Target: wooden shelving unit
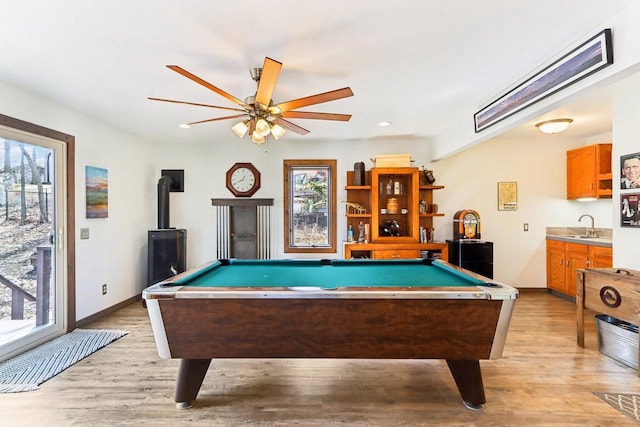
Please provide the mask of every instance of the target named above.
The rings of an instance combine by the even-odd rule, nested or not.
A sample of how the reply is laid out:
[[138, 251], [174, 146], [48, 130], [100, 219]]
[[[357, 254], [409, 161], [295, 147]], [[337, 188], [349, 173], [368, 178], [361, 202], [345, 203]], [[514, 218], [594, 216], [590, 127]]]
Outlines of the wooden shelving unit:
[[[363, 212], [347, 205], [346, 209], [347, 227], [351, 226], [354, 231], [354, 242], [344, 242], [344, 258], [370, 258], [379, 259], [402, 258], [419, 258], [422, 251], [432, 251], [440, 255], [444, 260], [448, 259], [446, 243], [431, 241], [433, 226], [433, 218], [445, 216], [440, 212], [433, 212], [434, 204], [433, 191], [443, 189], [444, 186], [428, 185], [421, 181], [423, 177], [416, 168], [374, 168], [365, 172], [365, 185], [353, 185], [354, 172], [347, 171], [347, 202], [353, 203], [362, 208]], [[363, 242], [358, 242], [359, 228], [361, 222], [368, 231]], [[429, 210], [420, 214], [420, 204], [422, 200]]]

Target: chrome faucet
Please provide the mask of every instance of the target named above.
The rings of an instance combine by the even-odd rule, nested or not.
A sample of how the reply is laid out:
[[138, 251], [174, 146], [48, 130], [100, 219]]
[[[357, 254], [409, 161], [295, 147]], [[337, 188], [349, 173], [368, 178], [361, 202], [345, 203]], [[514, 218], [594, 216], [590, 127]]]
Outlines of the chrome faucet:
[[580, 221], [585, 217], [587, 217], [591, 219], [591, 228], [586, 230], [586, 236], [589, 237], [598, 237], [598, 233], [594, 226], [595, 222], [594, 217], [588, 214], [584, 214], [579, 217], [578, 222], [582, 222]]

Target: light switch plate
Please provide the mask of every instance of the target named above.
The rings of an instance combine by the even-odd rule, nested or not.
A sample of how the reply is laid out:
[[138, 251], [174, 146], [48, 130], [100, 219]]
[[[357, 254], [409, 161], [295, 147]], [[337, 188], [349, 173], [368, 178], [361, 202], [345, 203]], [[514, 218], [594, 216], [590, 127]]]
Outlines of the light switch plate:
[[90, 234], [89, 232], [89, 228], [81, 228], [80, 231], [80, 238], [83, 239], [89, 239]]

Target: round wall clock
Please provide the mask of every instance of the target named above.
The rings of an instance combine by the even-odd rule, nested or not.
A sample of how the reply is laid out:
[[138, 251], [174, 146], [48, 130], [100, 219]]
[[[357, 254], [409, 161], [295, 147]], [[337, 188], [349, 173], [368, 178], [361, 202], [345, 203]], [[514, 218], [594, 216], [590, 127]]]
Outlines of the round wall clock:
[[260, 172], [250, 163], [236, 163], [226, 172], [226, 186], [233, 195], [237, 197], [251, 197], [260, 187]]

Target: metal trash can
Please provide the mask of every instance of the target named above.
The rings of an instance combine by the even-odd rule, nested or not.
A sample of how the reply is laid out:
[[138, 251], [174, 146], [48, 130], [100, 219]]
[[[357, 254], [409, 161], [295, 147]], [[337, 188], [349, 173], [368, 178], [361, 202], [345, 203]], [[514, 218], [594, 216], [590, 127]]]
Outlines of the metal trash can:
[[599, 347], [599, 351], [603, 354], [632, 368], [638, 369], [638, 349], [639, 341], [638, 326], [632, 324], [604, 314], [599, 314], [594, 316], [596, 320], [597, 332]]

